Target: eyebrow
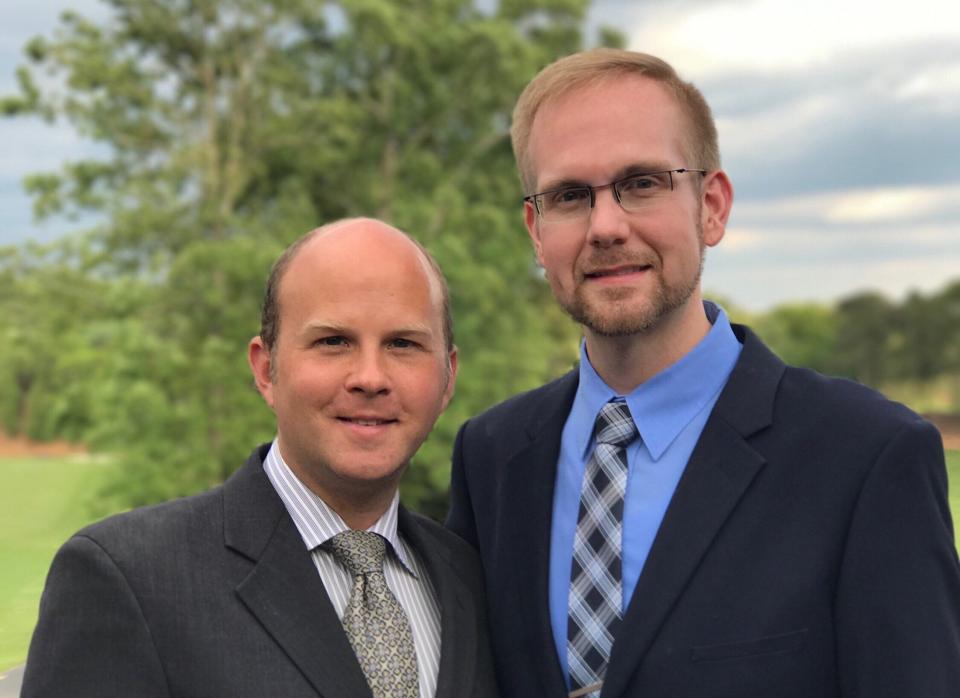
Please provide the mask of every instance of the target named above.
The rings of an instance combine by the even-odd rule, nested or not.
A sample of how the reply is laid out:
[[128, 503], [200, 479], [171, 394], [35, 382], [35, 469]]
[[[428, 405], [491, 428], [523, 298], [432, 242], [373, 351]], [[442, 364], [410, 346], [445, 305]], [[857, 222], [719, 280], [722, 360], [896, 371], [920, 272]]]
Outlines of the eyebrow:
[[[322, 322], [312, 322], [306, 324], [302, 330], [304, 334], [311, 333], [327, 333], [347, 335], [351, 335], [356, 333], [348, 327]], [[429, 326], [416, 324], [397, 327], [389, 330], [385, 335], [390, 337], [409, 336], [415, 336], [432, 337], [434, 334]]]

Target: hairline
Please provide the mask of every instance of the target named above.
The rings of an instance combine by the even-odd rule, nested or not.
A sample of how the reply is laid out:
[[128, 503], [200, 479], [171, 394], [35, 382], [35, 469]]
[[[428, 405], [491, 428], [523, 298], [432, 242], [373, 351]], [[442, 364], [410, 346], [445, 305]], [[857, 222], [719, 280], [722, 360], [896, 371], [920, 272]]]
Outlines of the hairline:
[[288, 246], [272, 265], [267, 281], [261, 308], [261, 325], [259, 335], [261, 340], [270, 353], [272, 366], [279, 337], [282, 312], [280, 300], [280, 289], [284, 278], [291, 265], [303, 249], [316, 238], [345, 225], [362, 222], [379, 223], [397, 232], [412, 244], [418, 252], [420, 261], [431, 283], [431, 296], [439, 292], [442, 333], [449, 366], [450, 355], [455, 349], [449, 287], [441, 268], [433, 256], [420, 242], [405, 232], [377, 219], [357, 217], [333, 221], [307, 232]]
[[689, 162], [683, 164], [688, 168], [712, 170], [720, 168], [720, 156], [715, 120], [709, 105], [697, 87], [682, 78], [669, 63], [649, 54], [618, 49], [600, 48], [568, 55], [545, 67], [528, 84], [519, 97], [514, 108], [510, 134], [516, 162], [525, 193], [532, 194], [537, 185], [530, 150], [530, 140], [537, 117], [544, 107], [577, 91], [596, 84], [611, 84], [621, 79], [633, 76], [650, 80], [662, 86], [671, 97], [681, 113], [684, 121], [681, 137], [681, 145]]

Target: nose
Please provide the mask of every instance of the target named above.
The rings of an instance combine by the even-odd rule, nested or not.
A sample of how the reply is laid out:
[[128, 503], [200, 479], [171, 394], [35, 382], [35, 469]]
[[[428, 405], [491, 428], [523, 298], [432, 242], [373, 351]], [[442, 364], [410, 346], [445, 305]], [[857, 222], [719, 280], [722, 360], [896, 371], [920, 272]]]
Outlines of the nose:
[[390, 379], [385, 364], [385, 358], [378, 349], [365, 349], [358, 352], [346, 378], [345, 387], [349, 392], [370, 396], [383, 395], [390, 393]]
[[595, 190], [593, 207], [590, 211], [587, 234], [587, 240], [590, 245], [603, 248], [624, 243], [629, 235], [629, 226], [626, 213], [616, 199], [612, 186], [606, 186]]

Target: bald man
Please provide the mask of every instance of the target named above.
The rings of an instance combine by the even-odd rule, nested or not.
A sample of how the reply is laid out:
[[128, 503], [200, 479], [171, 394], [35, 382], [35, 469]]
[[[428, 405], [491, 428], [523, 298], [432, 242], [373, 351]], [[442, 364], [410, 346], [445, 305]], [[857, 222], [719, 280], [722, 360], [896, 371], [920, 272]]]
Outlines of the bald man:
[[310, 231], [280, 255], [267, 282], [259, 335], [249, 342], [248, 358], [258, 390], [277, 417], [277, 438], [255, 450], [245, 465], [222, 486], [201, 495], [116, 516], [80, 531], [57, 553], [48, 578], [26, 668], [22, 696], [252, 697], [399, 698], [495, 696], [478, 561], [471, 548], [433, 522], [405, 510], [398, 498], [399, 478], [453, 395], [457, 366], [446, 283], [434, 260], [407, 235], [379, 221], [355, 218]]

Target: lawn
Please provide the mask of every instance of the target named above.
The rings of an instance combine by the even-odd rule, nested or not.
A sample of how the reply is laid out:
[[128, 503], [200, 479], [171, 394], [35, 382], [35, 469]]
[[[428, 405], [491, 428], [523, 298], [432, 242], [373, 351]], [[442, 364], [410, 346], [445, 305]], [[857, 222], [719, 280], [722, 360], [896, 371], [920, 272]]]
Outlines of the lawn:
[[960, 450], [946, 451], [948, 475], [950, 490], [949, 498], [950, 506], [953, 516], [954, 528], [957, 533], [957, 546], [960, 551]]
[[47, 570], [54, 553], [70, 534], [95, 518], [91, 511], [91, 497], [101, 484], [109, 466], [81, 456], [64, 458], [0, 458], [0, 585], [0, 672], [23, 662], [37, 614], [37, 607]]

